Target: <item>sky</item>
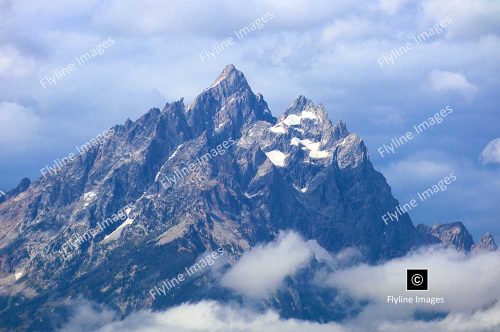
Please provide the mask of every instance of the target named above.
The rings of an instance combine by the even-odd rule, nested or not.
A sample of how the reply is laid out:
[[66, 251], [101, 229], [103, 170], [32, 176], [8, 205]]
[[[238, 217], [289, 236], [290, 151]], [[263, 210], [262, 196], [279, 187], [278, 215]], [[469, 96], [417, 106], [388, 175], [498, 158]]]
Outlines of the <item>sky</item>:
[[[452, 173], [456, 180], [409, 212], [415, 224], [463, 221], [477, 240], [484, 232], [491, 232], [500, 240], [500, 218], [498, 212], [500, 192], [500, 93], [500, 0], [458, 1], [449, 0], [309, 1], [198, 1], [49, 1], [0, 1], [0, 190], [11, 190], [23, 177], [38, 178], [42, 167], [64, 157], [106, 129], [127, 119], [136, 119], [152, 107], [162, 108], [165, 103], [184, 98], [188, 104], [216, 78], [227, 64], [232, 63], [245, 74], [254, 92], [262, 93], [274, 115], [279, 116], [299, 94], [326, 106], [332, 121], [344, 120], [349, 130], [363, 137], [375, 168], [383, 173], [399, 201], [404, 204]], [[391, 145], [391, 138], [402, 136], [446, 107], [453, 112], [390, 153], [380, 154], [378, 148]], [[247, 26], [247, 34], [235, 34]]]

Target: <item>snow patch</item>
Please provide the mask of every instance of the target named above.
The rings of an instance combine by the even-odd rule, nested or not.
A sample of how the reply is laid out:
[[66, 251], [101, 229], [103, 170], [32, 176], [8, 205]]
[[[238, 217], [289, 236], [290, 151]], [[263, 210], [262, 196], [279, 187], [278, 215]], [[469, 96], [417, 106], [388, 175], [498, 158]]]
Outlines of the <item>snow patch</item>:
[[317, 117], [315, 113], [311, 111], [303, 111], [301, 114], [301, 118], [306, 119], [317, 119]]
[[311, 157], [309, 158], [318, 159], [327, 158], [331, 156], [331, 152], [326, 150], [321, 150], [317, 151], [310, 151], [309, 156]]
[[226, 125], [227, 121], [225, 121], [221, 123], [216, 127], [216, 131], [220, 130], [222, 128]]
[[280, 167], [284, 167], [286, 166], [285, 162], [287, 155], [282, 152], [278, 150], [272, 150], [274, 151], [266, 152], [265, 154], [274, 165]]
[[84, 193], [83, 198], [83, 207], [86, 207], [90, 205], [95, 199], [97, 195], [95, 192], [91, 191], [90, 192]]
[[175, 158], [175, 156], [179, 150], [184, 144], [183, 142], [182, 144], [180, 144], [168, 159], [169, 160], [173, 158], [174, 156]]
[[[317, 115], [311, 111], [302, 111], [299, 115], [295, 114], [291, 114], [281, 121], [277, 123], [277, 124], [270, 128], [270, 131], [274, 133], [283, 134], [287, 132], [287, 127], [297, 126], [301, 126], [301, 119], [318, 119]], [[303, 129], [294, 128], [302, 133], [303, 133]]]
[[227, 77], [226, 75], [221, 75], [221, 77], [220, 75], [216, 81], [214, 81], [214, 82], [210, 87], [210, 88], [214, 88], [215, 87]]
[[301, 117], [296, 115], [297, 114], [290, 114], [283, 120], [283, 124], [284, 123], [289, 126], [300, 125], [300, 123]]
[[318, 151], [320, 148], [321, 143], [319, 142], [312, 142], [311, 140], [307, 139], [302, 140], [295, 137], [294, 136], [291, 140], [290, 144], [296, 146], [303, 145], [307, 150], [314, 151]]
[[[125, 226], [132, 224], [134, 220], [134, 218], [129, 218], [129, 216], [126, 220], [111, 233], [110, 234], [105, 236], [103, 240], [103, 241], [112, 240], [116, 240], [120, 235]], [[129, 207], [124, 210], [128, 217], [132, 209], [130, 207]]]
[[260, 191], [254, 194], [250, 194], [246, 192], [244, 193], [245, 197], [249, 198], [250, 199], [254, 197], [263, 195], [263, 192]]
[[281, 134], [286, 134], [287, 132], [286, 128], [280, 123], [270, 128], [270, 131], [274, 133]]

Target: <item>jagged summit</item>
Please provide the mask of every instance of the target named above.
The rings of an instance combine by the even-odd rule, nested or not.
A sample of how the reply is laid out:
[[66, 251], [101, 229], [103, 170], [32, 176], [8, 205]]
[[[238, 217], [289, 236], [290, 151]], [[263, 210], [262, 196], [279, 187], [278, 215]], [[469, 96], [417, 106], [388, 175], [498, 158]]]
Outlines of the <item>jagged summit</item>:
[[4, 202], [6, 200], [14, 197], [22, 193], [28, 189], [31, 183], [31, 182], [29, 178], [23, 178], [15, 188], [7, 192], [0, 190], [0, 203]]
[[197, 135], [205, 131], [211, 136], [222, 134], [225, 135], [230, 131], [234, 137], [240, 136], [242, 128], [253, 122], [261, 120], [274, 123], [275, 119], [272, 115], [262, 95], [255, 95], [248, 84], [245, 76], [232, 65], [228, 65], [210, 87], [206, 89], [198, 96], [195, 99], [186, 112], [187, 121]]
[[325, 108], [322, 104], [315, 105], [312, 101], [305, 97], [301, 95], [294, 100], [288, 109], [284, 113], [283, 118], [292, 115], [292, 114], [301, 117], [307, 117], [311, 118], [314, 117], [318, 119], [320, 123], [331, 124], [327, 112]]
[[208, 89], [215, 88], [220, 85], [225, 85], [228, 87], [240, 87], [249, 88], [247, 81], [244, 75], [241, 71], [237, 70], [235, 66], [229, 63], [218, 77], [211, 85]]
[[497, 246], [493, 237], [490, 233], [486, 233], [480, 240], [478, 243], [475, 243], [472, 236], [463, 223], [458, 221], [444, 224], [436, 224], [430, 225], [421, 224], [417, 225], [417, 229], [425, 236], [428, 236], [433, 239], [438, 243], [444, 244], [446, 246], [452, 247], [460, 251], [476, 253], [486, 251], [493, 251], [497, 249]]
[[480, 240], [480, 241], [472, 246], [472, 251], [473, 253], [477, 253], [497, 250], [497, 245], [491, 233], [486, 233]]

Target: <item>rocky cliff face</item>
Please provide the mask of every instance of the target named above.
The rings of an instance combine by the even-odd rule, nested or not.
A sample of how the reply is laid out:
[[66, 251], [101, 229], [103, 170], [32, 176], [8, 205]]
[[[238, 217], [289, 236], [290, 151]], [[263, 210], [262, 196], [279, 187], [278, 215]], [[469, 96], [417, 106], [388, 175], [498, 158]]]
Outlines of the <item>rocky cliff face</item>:
[[493, 237], [490, 233], [486, 233], [480, 240], [478, 243], [473, 245], [471, 249], [473, 253], [477, 253], [490, 251], [494, 251], [498, 248]]
[[[168, 104], [162, 109], [152, 109], [137, 120], [113, 127], [109, 139], [91, 148], [54, 175], [35, 181], [26, 190], [0, 204], [0, 304], [0, 325], [35, 330], [51, 330], [66, 318], [65, 302], [81, 296], [115, 308], [124, 315], [143, 308], [165, 308], [187, 300], [206, 298], [226, 299], [234, 297], [228, 290], [222, 289], [206, 275], [201, 275], [153, 303], [147, 291], [156, 283], [190, 266], [200, 254], [222, 248], [229, 252], [229, 264], [254, 244], [273, 239], [280, 230], [292, 229], [333, 252], [349, 247], [359, 248], [367, 261], [374, 262], [402, 255], [411, 249], [434, 240], [418, 232], [407, 214], [386, 225], [380, 217], [398, 204], [383, 176], [372, 167], [366, 145], [358, 135], [349, 133], [344, 123], [331, 124], [325, 108], [300, 95], [278, 120], [272, 116], [262, 95], [253, 93], [242, 73], [231, 65], [226, 67], [217, 80], [187, 107], [182, 100]], [[286, 292], [263, 304], [272, 306], [286, 316], [325, 320], [341, 317], [338, 310], [327, 305], [325, 299], [334, 295], [301, 288], [299, 279], [291, 280]], [[470, 239], [464, 239], [463, 247], [471, 248]], [[305, 308], [321, 308], [316, 315]], [[485, 238], [485, 246], [495, 243]]]
[[8, 199], [14, 197], [27, 190], [31, 183], [30, 179], [28, 178], [23, 178], [17, 186], [13, 189], [7, 192], [0, 190], [0, 203], [2, 203]]
[[431, 226], [422, 224], [417, 225], [417, 230], [423, 234], [430, 241], [434, 240], [437, 243], [441, 243], [446, 246], [454, 248], [460, 251], [467, 252], [477, 253], [485, 251], [493, 251], [497, 249], [497, 247], [492, 235], [488, 233], [481, 238], [479, 243], [475, 244], [475, 243], [471, 235], [462, 222], [451, 222], [453, 223], [441, 224], [435, 224]]

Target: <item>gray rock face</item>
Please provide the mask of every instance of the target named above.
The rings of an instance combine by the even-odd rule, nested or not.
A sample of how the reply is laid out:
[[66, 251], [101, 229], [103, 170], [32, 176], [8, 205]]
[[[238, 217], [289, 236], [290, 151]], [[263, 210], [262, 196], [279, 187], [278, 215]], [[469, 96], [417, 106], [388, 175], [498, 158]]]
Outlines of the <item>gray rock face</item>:
[[464, 225], [460, 222], [451, 222], [453, 223], [441, 224], [435, 224], [431, 226], [419, 224], [416, 229], [429, 239], [434, 239], [437, 243], [441, 243], [447, 246], [452, 247], [460, 251], [476, 253], [483, 251], [493, 251], [497, 249], [495, 242], [492, 235], [488, 233], [482, 238], [478, 244], [475, 244], [473, 238]]
[[436, 224], [431, 226], [420, 224], [416, 227], [421, 233], [432, 236], [438, 239], [439, 241], [448, 246], [451, 246], [461, 251], [469, 251], [474, 243], [472, 236], [470, 234], [464, 225], [460, 222], [452, 222], [454, 223], [442, 224]]
[[[383, 176], [372, 167], [366, 146], [361, 138], [348, 132], [344, 123], [331, 124], [325, 108], [300, 95], [278, 120], [272, 116], [263, 97], [252, 92], [243, 74], [230, 64], [209, 88], [204, 91], [187, 108], [182, 100], [168, 104], [162, 109], [152, 109], [137, 120], [114, 126], [112, 135], [103, 143], [88, 150], [53, 176], [37, 180], [24, 191], [0, 204], [0, 290], [0, 302], [6, 304], [0, 314], [0, 325], [20, 329], [51, 330], [67, 318], [64, 308], [64, 301], [81, 296], [114, 308], [124, 315], [143, 308], [165, 308], [182, 302], [210, 298], [222, 300], [235, 298], [228, 290], [222, 289], [205, 274], [185, 282], [183, 286], [154, 301], [147, 292], [155, 283], [178, 274], [201, 254], [221, 247], [230, 253], [231, 263], [255, 243], [272, 240], [280, 230], [295, 230], [307, 239], [314, 239], [327, 250], [335, 251], [348, 247], [358, 247], [368, 262], [375, 262], [403, 255], [412, 248], [435, 241], [417, 231], [407, 214], [386, 225], [380, 217], [388, 211], [393, 211], [398, 204]], [[285, 316], [322, 320], [339, 318], [339, 308], [331, 308], [333, 294], [303, 286], [299, 280], [292, 280], [286, 291], [275, 298], [283, 300], [265, 302], [262, 306], [272, 306]], [[472, 243], [464, 237], [462, 247], [470, 249]], [[302, 279], [310, 280], [306, 272]], [[306, 308], [321, 308], [312, 312]]]
[[486, 233], [480, 240], [478, 243], [473, 245], [472, 248], [472, 252], [475, 253], [494, 251], [498, 248], [493, 237], [490, 233]]
[[209, 137], [216, 135], [223, 137], [238, 137], [242, 128], [256, 121], [261, 120], [270, 122], [275, 121], [262, 95], [253, 93], [246, 80], [245, 76], [232, 65], [228, 65], [210, 87], [203, 91], [186, 110], [186, 116], [188, 124], [192, 128], [194, 136], [198, 136], [205, 131]]
[[8, 197], [12, 197], [16, 196], [21, 193], [27, 190], [31, 183], [30, 179], [28, 178], [23, 178], [17, 186], [7, 194]]
[[10, 198], [14, 197], [27, 190], [31, 183], [30, 179], [28, 178], [23, 178], [17, 186], [13, 189], [8, 192], [3, 192], [5, 191], [0, 190], [0, 203], [4, 202], [5, 201]]

